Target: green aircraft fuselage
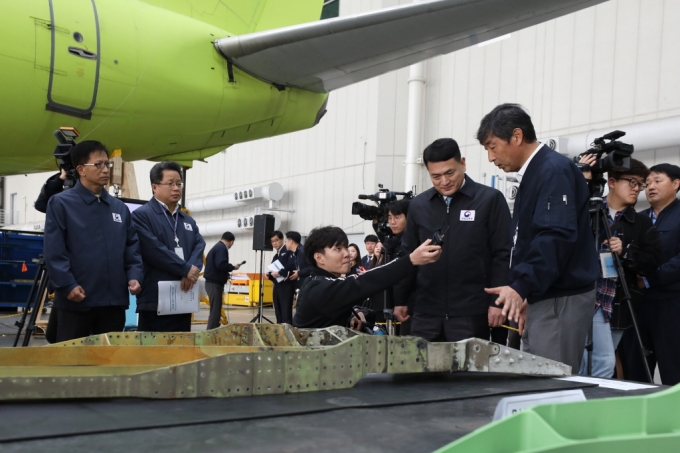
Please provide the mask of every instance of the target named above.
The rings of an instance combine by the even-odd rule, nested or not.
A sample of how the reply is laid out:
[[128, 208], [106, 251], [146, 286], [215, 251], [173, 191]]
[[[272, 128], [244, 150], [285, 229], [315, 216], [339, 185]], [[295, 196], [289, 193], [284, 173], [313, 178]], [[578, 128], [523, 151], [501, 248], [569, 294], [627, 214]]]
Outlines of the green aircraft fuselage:
[[0, 121], [3, 141], [0, 146], [0, 174], [6, 175], [56, 169], [52, 152], [56, 144], [52, 131], [62, 126], [74, 126], [81, 132], [80, 140], [90, 139], [102, 141], [109, 149], [122, 149], [124, 161], [169, 159], [190, 167], [193, 160], [207, 157], [235, 144], [309, 128], [318, 121], [328, 95], [292, 88], [276, 87], [230, 66], [211, 43], [219, 38], [316, 20], [320, 17], [322, 4], [320, 0], [94, 0], [22, 0], [3, 2], [0, 20]]

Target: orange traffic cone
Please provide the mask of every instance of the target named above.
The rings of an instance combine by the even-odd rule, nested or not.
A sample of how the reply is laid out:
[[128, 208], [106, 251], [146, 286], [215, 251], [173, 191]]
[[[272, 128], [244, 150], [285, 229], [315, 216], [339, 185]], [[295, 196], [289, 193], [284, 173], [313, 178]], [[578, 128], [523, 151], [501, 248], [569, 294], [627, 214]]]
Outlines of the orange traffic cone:
[[24, 273], [28, 271], [28, 268], [25, 262], [22, 263], [21, 272]]

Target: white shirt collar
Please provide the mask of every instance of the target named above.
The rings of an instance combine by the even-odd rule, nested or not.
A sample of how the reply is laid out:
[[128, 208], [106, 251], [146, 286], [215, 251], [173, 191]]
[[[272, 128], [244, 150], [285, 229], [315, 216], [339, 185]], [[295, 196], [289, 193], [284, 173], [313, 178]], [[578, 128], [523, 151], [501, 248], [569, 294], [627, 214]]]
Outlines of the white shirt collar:
[[[154, 197], [162, 207], [166, 209], [169, 213], [170, 212], [169, 207], [163, 202], [158, 199], [159, 198]], [[175, 210], [171, 213], [174, 217], [175, 212], [176, 214], [180, 208], [180, 203], [177, 203]]]
[[521, 181], [530, 163], [533, 158], [541, 148], [543, 145], [539, 142], [537, 147], [529, 157], [522, 167], [521, 168], [517, 173], [516, 175], [516, 179], [521, 183]]

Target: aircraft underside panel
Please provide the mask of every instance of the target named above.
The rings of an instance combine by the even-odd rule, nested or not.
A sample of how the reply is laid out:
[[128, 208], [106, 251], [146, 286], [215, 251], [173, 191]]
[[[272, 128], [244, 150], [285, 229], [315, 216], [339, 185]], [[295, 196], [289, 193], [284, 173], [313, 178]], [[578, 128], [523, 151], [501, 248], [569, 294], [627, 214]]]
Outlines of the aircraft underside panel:
[[370, 336], [339, 327], [320, 329], [297, 329], [287, 325], [233, 324], [209, 331], [196, 333], [165, 333], [145, 332], [104, 334], [39, 348], [0, 348], [0, 400], [121, 397], [166, 398], [221, 397], [305, 392], [353, 387], [364, 375], [372, 373], [409, 373], [475, 371], [547, 376], [570, 375], [570, 367], [561, 363], [530, 355], [487, 341], [474, 338], [454, 343], [431, 343], [416, 337]]

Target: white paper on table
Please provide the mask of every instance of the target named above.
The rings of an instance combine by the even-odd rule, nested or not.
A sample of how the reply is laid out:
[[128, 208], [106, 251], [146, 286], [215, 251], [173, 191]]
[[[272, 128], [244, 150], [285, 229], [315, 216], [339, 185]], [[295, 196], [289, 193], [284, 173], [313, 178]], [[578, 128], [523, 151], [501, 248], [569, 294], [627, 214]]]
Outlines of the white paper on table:
[[[269, 265], [268, 268], [271, 272], [277, 272], [277, 274], [280, 270], [284, 269], [284, 267], [280, 262], [279, 260], [276, 260]], [[280, 276], [275, 279], [279, 282], [279, 283], [285, 279], [285, 277]]]
[[157, 311], [158, 315], [165, 315], [189, 313], [197, 313], [199, 310], [199, 286], [195, 284], [189, 291], [185, 292], [181, 290], [181, 281], [158, 281], [158, 288], [159, 292], [158, 301], [158, 306]]
[[615, 380], [584, 376], [573, 375], [568, 377], [560, 378], [556, 378], [554, 379], [561, 380], [593, 384], [597, 384], [602, 387], [627, 391], [654, 388], [659, 387], [655, 385], [645, 384]]

